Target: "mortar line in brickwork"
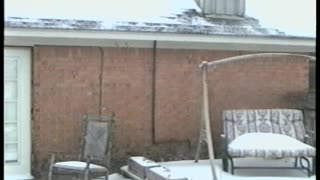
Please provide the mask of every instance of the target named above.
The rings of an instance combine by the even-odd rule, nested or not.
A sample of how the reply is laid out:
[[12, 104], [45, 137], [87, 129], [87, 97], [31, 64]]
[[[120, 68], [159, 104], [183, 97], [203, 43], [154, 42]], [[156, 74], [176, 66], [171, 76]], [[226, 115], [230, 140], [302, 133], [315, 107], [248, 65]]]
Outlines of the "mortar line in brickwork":
[[152, 102], [151, 117], [152, 115], [151, 124], [152, 142], [154, 144], [156, 143], [155, 136], [155, 103], [156, 87], [156, 56], [157, 50], [156, 52], [157, 46], [157, 41], [153, 41], [153, 51], [152, 68]]
[[101, 60], [100, 69], [99, 84], [100, 82], [99, 91], [99, 115], [103, 114], [102, 113], [102, 94], [103, 78], [104, 62], [104, 51], [102, 47], [99, 47], [99, 49], [101, 52]]

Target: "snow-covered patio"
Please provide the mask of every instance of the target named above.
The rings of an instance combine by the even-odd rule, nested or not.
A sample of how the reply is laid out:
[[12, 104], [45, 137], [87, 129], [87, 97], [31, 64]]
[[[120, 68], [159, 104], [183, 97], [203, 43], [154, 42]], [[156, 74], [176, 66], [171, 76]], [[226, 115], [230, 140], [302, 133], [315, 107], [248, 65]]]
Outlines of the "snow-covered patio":
[[[302, 170], [282, 169], [246, 169], [236, 170], [234, 175], [227, 173], [222, 171], [221, 166], [221, 159], [214, 160], [217, 180], [242, 180], [246, 179], [265, 180], [269, 179], [280, 180], [315, 180], [317, 176], [308, 177], [306, 172]], [[197, 163], [194, 162], [194, 160], [185, 160], [181, 161], [159, 162], [160, 165], [165, 167], [169, 169], [172, 175], [178, 177], [185, 177], [189, 180], [209, 180], [213, 179], [209, 160], [201, 160]], [[278, 160], [270, 160], [250, 158], [244, 159], [235, 159], [235, 164], [244, 164], [252, 166], [272, 166], [276, 167], [285, 166], [293, 166], [294, 161], [290, 159]], [[122, 174], [113, 174], [109, 176], [109, 180], [124, 180], [128, 179], [137, 180], [143, 180], [128, 170], [128, 166], [124, 166], [120, 168]]]

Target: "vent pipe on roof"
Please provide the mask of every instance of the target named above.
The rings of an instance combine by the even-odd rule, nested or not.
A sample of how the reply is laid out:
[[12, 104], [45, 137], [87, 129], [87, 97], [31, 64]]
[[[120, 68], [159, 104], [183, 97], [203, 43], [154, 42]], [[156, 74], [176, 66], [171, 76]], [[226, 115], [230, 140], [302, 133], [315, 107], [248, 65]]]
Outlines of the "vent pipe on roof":
[[201, 9], [204, 15], [220, 17], [227, 17], [225, 18], [231, 17], [229, 18], [236, 17], [234, 18], [241, 17], [239, 18], [244, 17], [245, 13], [245, 0], [195, 0], [198, 5]]

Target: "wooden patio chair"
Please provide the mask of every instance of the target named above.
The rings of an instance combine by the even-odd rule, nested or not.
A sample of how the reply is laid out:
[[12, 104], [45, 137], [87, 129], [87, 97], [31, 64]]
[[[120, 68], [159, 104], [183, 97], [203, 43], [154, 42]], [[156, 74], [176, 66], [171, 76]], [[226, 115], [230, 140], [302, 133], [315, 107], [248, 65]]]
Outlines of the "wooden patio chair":
[[64, 174], [77, 174], [80, 179], [87, 180], [91, 179], [95, 177], [104, 175], [106, 180], [108, 179], [110, 164], [110, 159], [112, 143], [112, 129], [114, 121], [114, 112], [110, 115], [105, 115], [101, 116], [93, 115], [84, 115], [82, 123], [81, 146], [80, 152], [76, 161], [71, 161], [55, 162], [55, 153], [52, 154], [50, 163], [48, 176], [48, 180], [51, 180], [53, 173]]

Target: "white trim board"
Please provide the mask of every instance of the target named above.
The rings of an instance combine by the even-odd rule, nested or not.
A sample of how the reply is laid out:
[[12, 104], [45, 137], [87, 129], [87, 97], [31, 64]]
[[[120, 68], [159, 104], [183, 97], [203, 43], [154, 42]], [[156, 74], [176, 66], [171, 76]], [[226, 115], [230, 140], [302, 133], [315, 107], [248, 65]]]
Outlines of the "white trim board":
[[197, 49], [220, 50], [231, 50], [275, 52], [315, 52], [315, 39], [310, 38], [260, 37], [244, 37], [220, 35], [209, 35], [181, 34], [158, 33], [126, 32], [104, 31], [65, 30], [51, 29], [38, 29], [16, 28], [4, 28], [5, 40], [4, 38], [5, 45], [12, 46], [24, 46], [45, 45], [68, 46], [90, 46], [113, 47], [130, 47], [151, 48], [153, 45], [153, 41], [157, 41], [158, 48], [181, 49]]
[[17, 74], [17, 78], [18, 82], [17, 87], [17, 125], [17, 133], [18, 153], [18, 157], [17, 162], [4, 162], [4, 175], [6, 180], [12, 180], [33, 179], [31, 172], [31, 48], [20, 48], [4, 47], [4, 58], [18, 59]]

